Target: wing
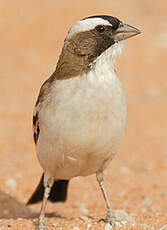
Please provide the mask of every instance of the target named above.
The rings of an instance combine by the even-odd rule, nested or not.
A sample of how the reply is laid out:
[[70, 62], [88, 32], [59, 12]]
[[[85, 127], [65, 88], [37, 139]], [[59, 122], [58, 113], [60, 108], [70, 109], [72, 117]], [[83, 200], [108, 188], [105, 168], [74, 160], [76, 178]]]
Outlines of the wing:
[[54, 72], [49, 79], [45, 81], [43, 85], [41, 86], [40, 90], [35, 106], [33, 117], [33, 135], [35, 144], [37, 144], [38, 138], [39, 138], [40, 130], [40, 109], [43, 103], [43, 102], [47, 97], [50, 91], [51, 86], [53, 81], [55, 81], [56, 77], [55, 76], [55, 72]]
[[33, 116], [33, 131], [34, 141], [36, 145], [37, 143], [40, 131], [39, 122], [38, 112], [35, 112]]

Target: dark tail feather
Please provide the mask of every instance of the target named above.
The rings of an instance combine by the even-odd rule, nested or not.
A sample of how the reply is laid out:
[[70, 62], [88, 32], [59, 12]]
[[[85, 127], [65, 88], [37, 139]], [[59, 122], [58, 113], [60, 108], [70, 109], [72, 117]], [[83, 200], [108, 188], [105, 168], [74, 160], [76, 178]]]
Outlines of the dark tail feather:
[[[66, 200], [67, 196], [67, 190], [69, 181], [67, 180], [59, 180], [55, 181], [51, 189], [51, 191], [48, 199], [52, 202], [64, 202]], [[28, 199], [27, 205], [32, 204], [38, 203], [38, 202], [42, 201], [44, 193], [44, 187], [43, 182], [44, 178], [44, 174], [43, 174], [39, 183], [36, 189], [29, 200]]]

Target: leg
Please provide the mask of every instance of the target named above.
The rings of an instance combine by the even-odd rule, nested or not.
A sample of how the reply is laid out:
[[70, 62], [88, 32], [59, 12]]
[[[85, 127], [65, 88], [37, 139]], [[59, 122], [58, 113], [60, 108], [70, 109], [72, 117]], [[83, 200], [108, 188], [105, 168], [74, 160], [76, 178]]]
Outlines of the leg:
[[37, 230], [44, 230], [46, 229], [45, 220], [44, 222], [45, 213], [45, 209], [48, 197], [49, 197], [50, 191], [53, 184], [54, 180], [51, 178], [46, 174], [44, 174], [44, 194], [41, 208], [40, 213], [39, 219], [38, 221]]
[[102, 219], [104, 222], [108, 222], [112, 224], [116, 223], [115, 222], [115, 216], [112, 211], [110, 203], [108, 197], [106, 190], [104, 186], [104, 176], [103, 172], [97, 172], [96, 174], [97, 180], [101, 189], [102, 193], [103, 193], [103, 197], [104, 197], [107, 209], [107, 213], [106, 218]]

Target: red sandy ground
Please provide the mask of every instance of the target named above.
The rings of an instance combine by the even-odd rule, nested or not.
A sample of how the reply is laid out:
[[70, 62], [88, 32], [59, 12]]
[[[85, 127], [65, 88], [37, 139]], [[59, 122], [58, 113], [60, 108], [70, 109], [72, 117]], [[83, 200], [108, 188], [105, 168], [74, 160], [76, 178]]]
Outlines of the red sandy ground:
[[[40, 178], [42, 171], [37, 160], [32, 138], [31, 122], [33, 109], [40, 85], [54, 70], [68, 28], [79, 19], [89, 15], [104, 14], [115, 15], [125, 22], [135, 26], [143, 31], [141, 35], [127, 41], [121, 57], [117, 63], [117, 71], [123, 84], [127, 99], [128, 112], [127, 131], [119, 152], [109, 167], [106, 183], [113, 209], [119, 209], [132, 214], [135, 223], [129, 222], [125, 226], [117, 227], [113, 229], [140, 230], [144, 229], [157, 230], [167, 230], [167, 106], [167, 28], [167, 4], [165, 0], [158, 1], [142, 0], [138, 1], [130, 0], [122, 1], [100, 0], [71, 0], [65, 1], [47, 0], [14, 0], [0, 0], [0, 127], [0, 229], [35, 229], [35, 224], [41, 205], [26, 207], [25, 203], [33, 191]], [[65, 230], [108, 229], [104, 224], [96, 222], [105, 215], [105, 205], [94, 175], [89, 177], [73, 179], [70, 184], [67, 203], [61, 204], [47, 204], [47, 221], [48, 229]]]

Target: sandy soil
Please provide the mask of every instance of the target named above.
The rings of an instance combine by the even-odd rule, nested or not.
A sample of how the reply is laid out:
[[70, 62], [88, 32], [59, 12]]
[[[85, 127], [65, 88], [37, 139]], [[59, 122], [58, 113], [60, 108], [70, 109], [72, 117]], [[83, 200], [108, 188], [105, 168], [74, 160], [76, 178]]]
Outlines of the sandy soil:
[[[109, 167], [106, 183], [113, 209], [125, 219], [113, 229], [140, 230], [146, 229], [155, 230], [167, 230], [167, 125], [166, 121], [167, 113], [167, 82], [166, 78], [167, 41], [167, 4], [166, 0], [156, 1], [144, 0], [136, 1], [128, 0], [124, 1], [74, 0], [69, 1], [43, 0], [14, 0], [0, 0], [0, 132], [0, 229], [35, 229], [35, 225], [40, 208], [40, 204], [29, 207], [25, 207], [25, 203], [33, 191], [40, 178], [42, 171], [37, 160], [32, 137], [31, 122], [33, 107], [41, 84], [54, 70], [68, 28], [79, 19], [88, 15], [105, 14], [115, 15], [124, 21], [141, 29], [143, 34], [127, 41], [122, 55], [117, 62], [117, 70], [123, 84], [127, 99], [128, 113], [127, 131], [119, 152]], [[63, 204], [47, 204], [47, 219], [48, 229], [63, 230], [91, 230], [112, 229], [108, 226], [97, 221], [105, 215], [105, 205], [94, 175], [86, 178], [76, 178], [71, 181], [67, 202]]]

